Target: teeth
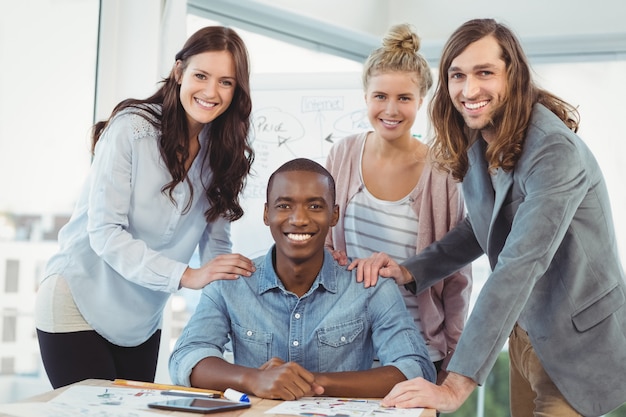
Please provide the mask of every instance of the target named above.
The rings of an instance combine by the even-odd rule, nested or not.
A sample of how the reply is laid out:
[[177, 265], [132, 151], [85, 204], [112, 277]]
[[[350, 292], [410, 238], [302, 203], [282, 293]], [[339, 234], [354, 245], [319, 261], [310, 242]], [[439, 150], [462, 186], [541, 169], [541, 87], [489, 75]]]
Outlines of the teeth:
[[304, 241], [310, 239], [312, 235], [310, 234], [298, 234], [290, 233], [287, 235], [289, 239], [299, 241]]
[[487, 106], [488, 101], [481, 101], [483, 102], [471, 103], [465, 103], [465, 107], [471, 110], [474, 110], [485, 106], [486, 104]]
[[395, 121], [382, 119], [382, 122], [386, 124], [392, 125], [396, 125], [400, 123], [400, 121]]
[[196, 98], [196, 101], [203, 106], [208, 107], [214, 107], [216, 104], [211, 103], [200, 99], [198, 98]]

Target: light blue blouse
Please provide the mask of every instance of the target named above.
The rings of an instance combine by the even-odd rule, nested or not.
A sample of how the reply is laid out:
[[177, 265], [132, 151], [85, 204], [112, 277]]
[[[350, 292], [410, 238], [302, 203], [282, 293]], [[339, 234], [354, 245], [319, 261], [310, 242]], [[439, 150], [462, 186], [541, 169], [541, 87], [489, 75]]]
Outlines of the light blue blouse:
[[208, 184], [212, 176], [208, 166], [202, 166], [207, 153], [208, 136], [206, 127], [199, 137], [201, 149], [189, 171], [189, 179], [194, 186], [193, 202], [186, 213], [182, 213], [191, 195], [187, 182], [176, 185], [173, 194], [176, 205], [160, 189], [172, 179], [162, 160], [158, 145], [160, 131], [141, 116], [125, 111], [116, 116], [103, 133], [96, 147], [93, 164], [70, 221], [59, 232], [60, 251], [47, 263], [45, 277], [58, 273], [66, 279], [78, 308], [89, 325], [112, 343], [122, 346], [137, 346], [149, 338], [160, 326], [163, 308], [170, 294], [178, 290], [181, 278], [195, 249], [199, 245], [201, 263], [206, 262], [217, 255], [231, 252], [230, 223], [222, 218], [210, 224], [205, 221], [204, 213], [209, 205], [201, 183]]
[[311, 288], [301, 298], [287, 291], [274, 271], [272, 260], [273, 247], [266, 256], [255, 259], [256, 271], [251, 277], [234, 280], [215, 281], [204, 288], [197, 309], [178, 340], [170, 359], [170, 375], [175, 384], [189, 385], [191, 372], [198, 362], [207, 357], [223, 357], [224, 347], [231, 340], [236, 364], [256, 369], [273, 357], [295, 362], [312, 372], [338, 372], [370, 369], [376, 354], [382, 365], [391, 365], [399, 369], [408, 378], [423, 377], [431, 381], [435, 380], [435, 369], [429, 357], [424, 340], [407, 311], [397, 286], [393, 280], [380, 280], [376, 286], [368, 288], [357, 282], [353, 273], [335, 262], [329, 252], [325, 252], [323, 266]]

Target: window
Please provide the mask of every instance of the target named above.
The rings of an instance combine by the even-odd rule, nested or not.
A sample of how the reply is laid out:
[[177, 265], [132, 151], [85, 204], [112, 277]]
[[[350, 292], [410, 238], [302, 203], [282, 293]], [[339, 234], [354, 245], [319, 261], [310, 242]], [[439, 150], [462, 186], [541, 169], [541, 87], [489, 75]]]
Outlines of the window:
[[[252, 75], [271, 73], [284, 73], [355, 72], [359, 73], [363, 65], [352, 60], [305, 48], [233, 26], [246, 45], [250, 58]], [[189, 36], [203, 27], [213, 25], [226, 25], [225, 23], [190, 14], [187, 18], [187, 35]]]
[[2, 342], [15, 342], [17, 333], [16, 326], [17, 321], [16, 318], [16, 312], [13, 310], [4, 310], [2, 320]]
[[50, 388], [40, 364], [33, 320], [34, 296], [38, 282], [42, 277], [42, 266], [56, 249], [56, 233], [69, 217], [90, 163], [88, 136], [93, 117], [99, 0], [74, 0], [52, 1], [26, 0], [0, 3], [0, 61], [4, 63], [0, 80], [0, 187], [4, 191], [0, 203], [0, 303], [2, 307], [0, 351], [0, 373], [17, 378], [23, 375], [40, 376], [41, 388], [38, 393]]
[[4, 293], [14, 293], [18, 292], [19, 265], [19, 261], [14, 259], [7, 259], [6, 262], [5, 274], [5, 278]]
[[15, 365], [14, 367], [15, 359], [12, 357], [3, 357], [1, 358], [0, 359], [0, 375], [10, 375], [15, 373]]

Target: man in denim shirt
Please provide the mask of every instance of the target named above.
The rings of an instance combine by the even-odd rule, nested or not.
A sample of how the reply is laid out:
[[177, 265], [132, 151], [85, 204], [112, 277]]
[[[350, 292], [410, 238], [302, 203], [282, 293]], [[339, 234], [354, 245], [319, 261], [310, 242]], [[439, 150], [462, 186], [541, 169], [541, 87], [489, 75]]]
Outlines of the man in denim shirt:
[[[338, 265], [324, 248], [325, 237], [338, 218], [338, 207], [335, 203], [335, 183], [330, 173], [318, 163], [302, 158], [285, 163], [269, 179], [263, 220], [270, 228], [275, 244], [266, 256], [255, 259], [256, 271], [250, 278], [217, 281], [205, 287], [198, 307], [178, 340], [170, 359], [170, 374], [175, 384], [222, 390], [229, 387], [261, 397], [288, 400], [313, 395], [363, 397], [384, 397], [397, 382], [418, 377], [434, 382], [435, 371], [420, 333], [407, 311], [399, 291], [393, 280], [385, 280], [375, 287], [365, 288], [354, 279], [353, 273]], [[234, 365], [223, 359], [224, 346], [232, 339]], [[380, 360], [381, 367], [371, 368], [374, 356]]]

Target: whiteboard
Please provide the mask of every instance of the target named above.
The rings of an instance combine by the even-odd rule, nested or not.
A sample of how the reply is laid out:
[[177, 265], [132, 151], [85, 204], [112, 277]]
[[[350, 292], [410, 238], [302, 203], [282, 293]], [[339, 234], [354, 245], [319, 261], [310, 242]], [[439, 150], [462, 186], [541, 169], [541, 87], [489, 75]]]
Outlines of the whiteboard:
[[[372, 130], [367, 115], [360, 73], [318, 74], [273, 74], [254, 76], [251, 81], [252, 110], [251, 121], [251, 142], [256, 155], [252, 168], [252, 174], [248, 179], [241, 200], [244, 216], [231, 225], [231, 236], [233, 243], [233, 252], [242, 254], [252, 259], [265, 254], [273, 243], [269, 229], [263, 222], [263, 213], [268, 178], [280, 165], [294, 158], [305, 157], [325, 165], [327, 155], [333, 144], [350, 134]], [[425, 137], [426, 121], [424, 107], [419, 112], [413, 127], [413, 134], [418, 137]]]

